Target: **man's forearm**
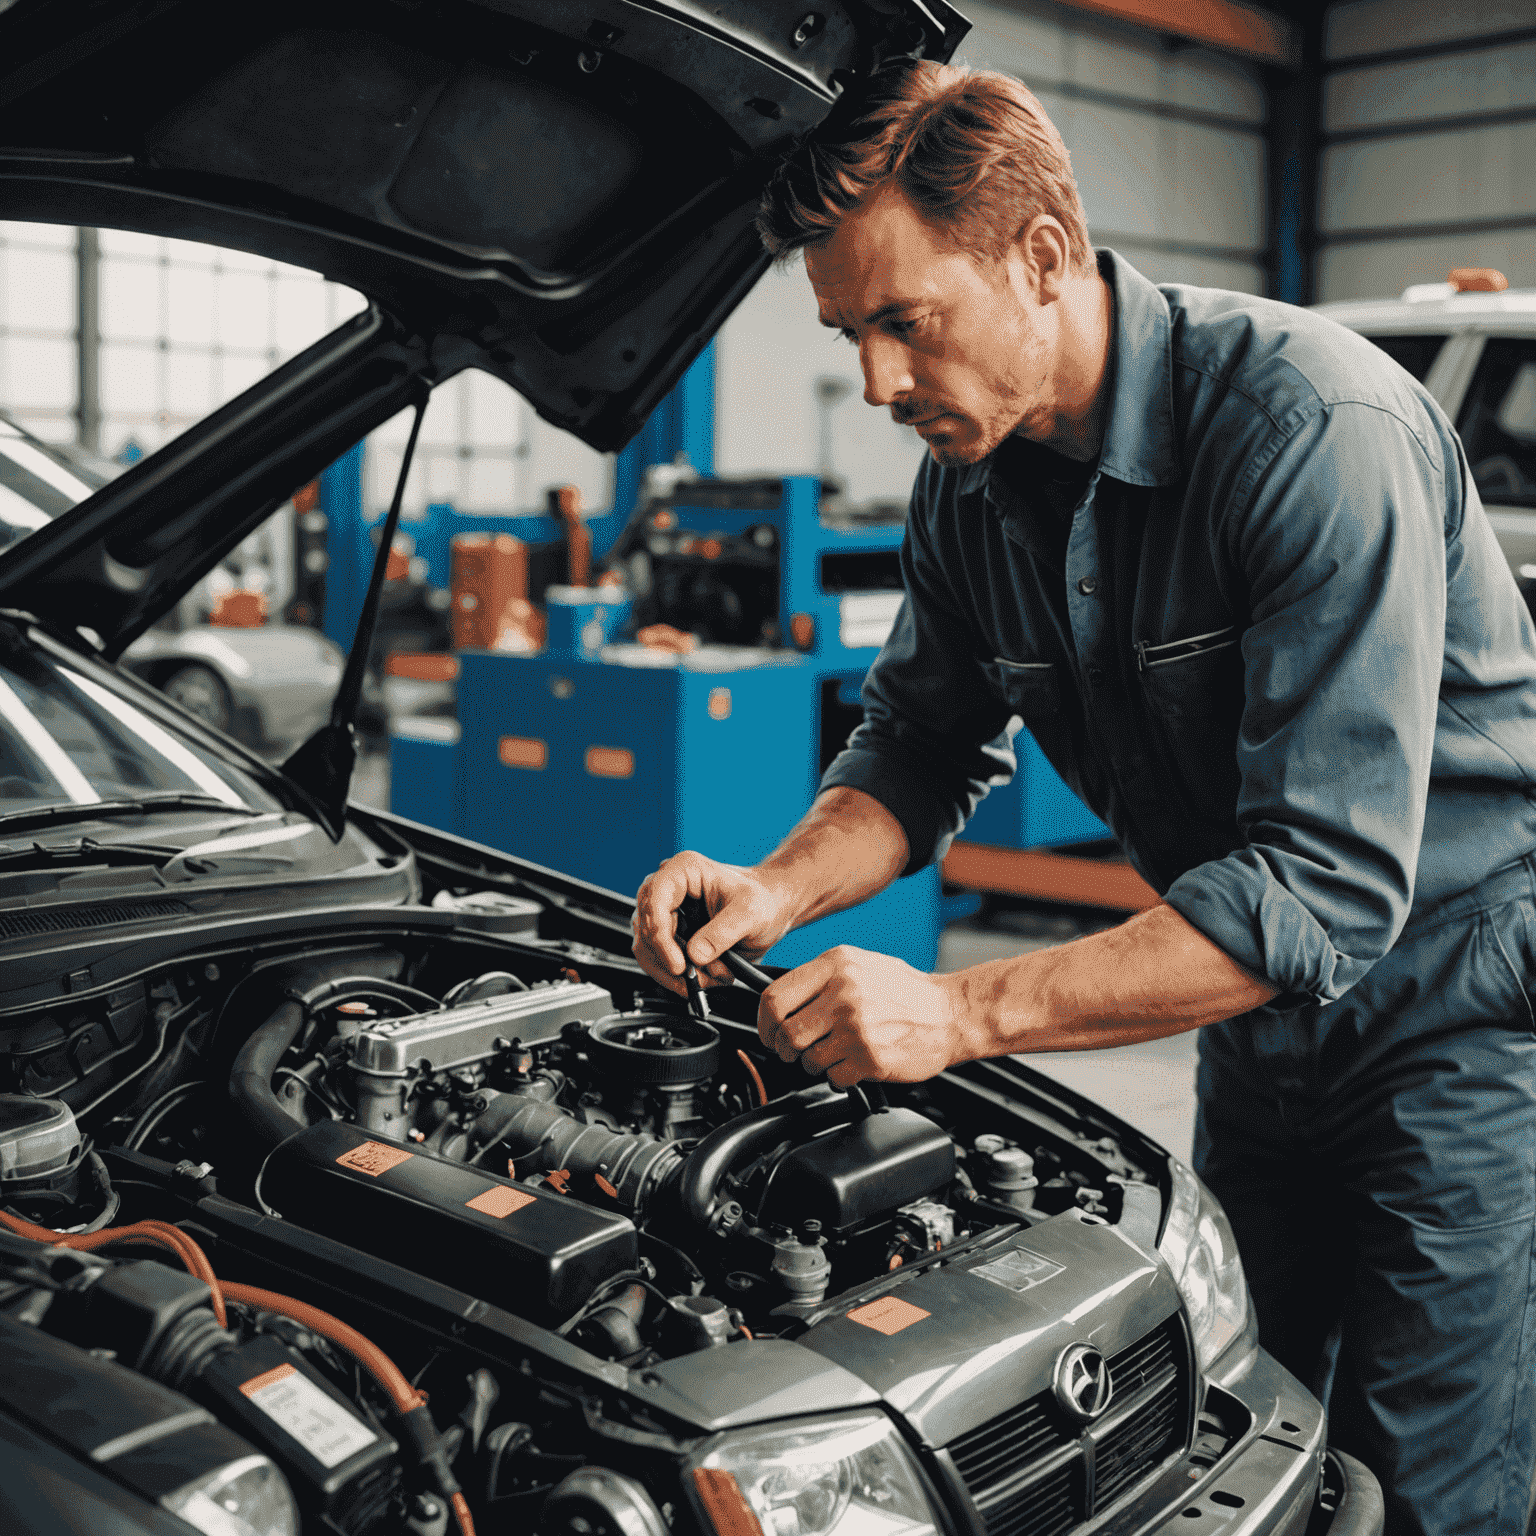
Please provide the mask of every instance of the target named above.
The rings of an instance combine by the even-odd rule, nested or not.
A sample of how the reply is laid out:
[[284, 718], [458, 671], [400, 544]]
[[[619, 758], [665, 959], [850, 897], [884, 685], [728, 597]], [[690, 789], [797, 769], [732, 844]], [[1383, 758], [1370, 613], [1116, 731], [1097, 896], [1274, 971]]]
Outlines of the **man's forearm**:
[[1175, 911], [1164, 904], [1143, 913], [1116, 928], [1061, 946], [973, 967], [941, 979], [955, 989], [957, 1021], [964, 1038], [963, 1060], [1020, 1052], [1096, 1049], [1158, 1038], [1237, 1016], [1272, 999], [1277, 989], [1246, 971]]
[[757, 867], [760, 874], [782, 894], [794, 927], [859, 904], [885, 888], [905, 868], [909, 858], [907, 839], [898, 820], [878, 801], [861, 790], [840, 786], [826, 790], [774, 852]]

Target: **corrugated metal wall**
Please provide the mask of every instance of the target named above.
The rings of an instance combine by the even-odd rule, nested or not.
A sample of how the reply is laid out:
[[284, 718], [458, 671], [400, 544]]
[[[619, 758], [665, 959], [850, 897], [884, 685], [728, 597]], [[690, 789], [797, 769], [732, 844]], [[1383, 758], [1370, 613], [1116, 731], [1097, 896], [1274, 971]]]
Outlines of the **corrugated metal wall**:
[[1442, 280], [1453, 266], [1497, 266], [1515, 286], [1536, 286], [1536, 4], [1529, 0], [1352, 0], [1329, 9], [1325, 31], [1324, 148], [1320, 173], [1318, 298], [1328, 300], [1397, 294], [1410, 283]]
[[[1183, 281], [1259, 292], [1264, 288], [1259, 256], [1266, 242], [1264, 98], [1257, 69], [1194, 47], [1169, 47], [1141, 32], [1069, 18], [1055, 6], [965, 0], [961, 7], [975, 24], [958, 59], [1010, 72], [1031, 86], [1061, 131], [1073, 161], [1096, 244], [1111, 245], [1156, 281]], [[855, 498], [905, 497], [925, 448], [915, 433], [862, 403], [857, 359], [845, 343], [818, 325], [808, 281], [799, 263], [765, 278], [721, 333], [717, 363], [720, 386], [716, 467], [721, 473], [817, 468], [819, 424], [816, 380], [838, 378], [853, 388], [832, 410], [834, 465]]]

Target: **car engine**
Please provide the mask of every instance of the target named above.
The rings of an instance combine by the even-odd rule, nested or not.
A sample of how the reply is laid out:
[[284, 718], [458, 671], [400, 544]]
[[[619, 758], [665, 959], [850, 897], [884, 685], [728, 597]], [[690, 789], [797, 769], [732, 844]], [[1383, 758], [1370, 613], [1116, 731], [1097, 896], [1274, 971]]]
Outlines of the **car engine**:
[[[1064, 1214], [1085, 1225], [1116, 1223], [1152, 1248], [1162, 1204], [1155, 1171], [1065, 1112], [1026, 1114], [1007, 1084], [838, 1091], [763, 1053], [752, 1024], [756, 998], [728, 990], [708, 1023], [657, 992], [632, 963], [579, 943], [485, 931], [473, 921], [418, 934], [400, 920], [374, 938], [216, 950], [14, 1024], [0, 1112], [0, 1331], [12, 1362], [0, 1394], [14, 1418], [74, 1426], [81, 1458], [212, 1536], [322, 1531], [352, 1536], [523, 1528], [665, 1536], [654, 1517], [691, 1518], [656, 1469], [698, 1443], [697, 1432], [633, 1390], [682, 1357], [800, 1337], [832, 1313], [887, 1295], [902, 1280]], [[94, 1033], [112, 1048], [94, 1059], [79, 1046]]]

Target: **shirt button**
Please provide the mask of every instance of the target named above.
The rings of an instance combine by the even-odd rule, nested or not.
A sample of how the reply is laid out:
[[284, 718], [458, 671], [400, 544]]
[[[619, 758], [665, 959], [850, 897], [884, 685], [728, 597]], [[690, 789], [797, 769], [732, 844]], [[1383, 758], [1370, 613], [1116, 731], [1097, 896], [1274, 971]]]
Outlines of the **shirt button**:
[[1079, 592], [1083, 595], [1086, 596], [1092, 595], [1096, 591], [1097, 583], [1095, 579], [1091, 577], [1082, 577], [1077, 584]]

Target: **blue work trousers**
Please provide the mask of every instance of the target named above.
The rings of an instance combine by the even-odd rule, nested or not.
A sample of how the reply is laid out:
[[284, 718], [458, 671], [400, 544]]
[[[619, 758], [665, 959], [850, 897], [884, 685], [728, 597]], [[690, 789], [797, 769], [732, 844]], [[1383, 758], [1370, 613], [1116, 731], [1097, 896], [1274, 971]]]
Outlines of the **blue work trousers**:
[[1337, 1002], [1282, 1015], [1250, 1015], [1201, 1031], [1195, 1164], [1231, 1218], [1253, 1293], [1262, 1345], [1327, 1402], [1331, 1443], [1363, 1460], [1379, 1477], [1387, 1499], [1387, 1536], [1524, 1536], [1530, 1512], [1536, 1409], [1536, 1309], [1532, 1306], [1536, 1200], [1536, 862], [1527, 857], [1413, 922], [1390, 952]]

